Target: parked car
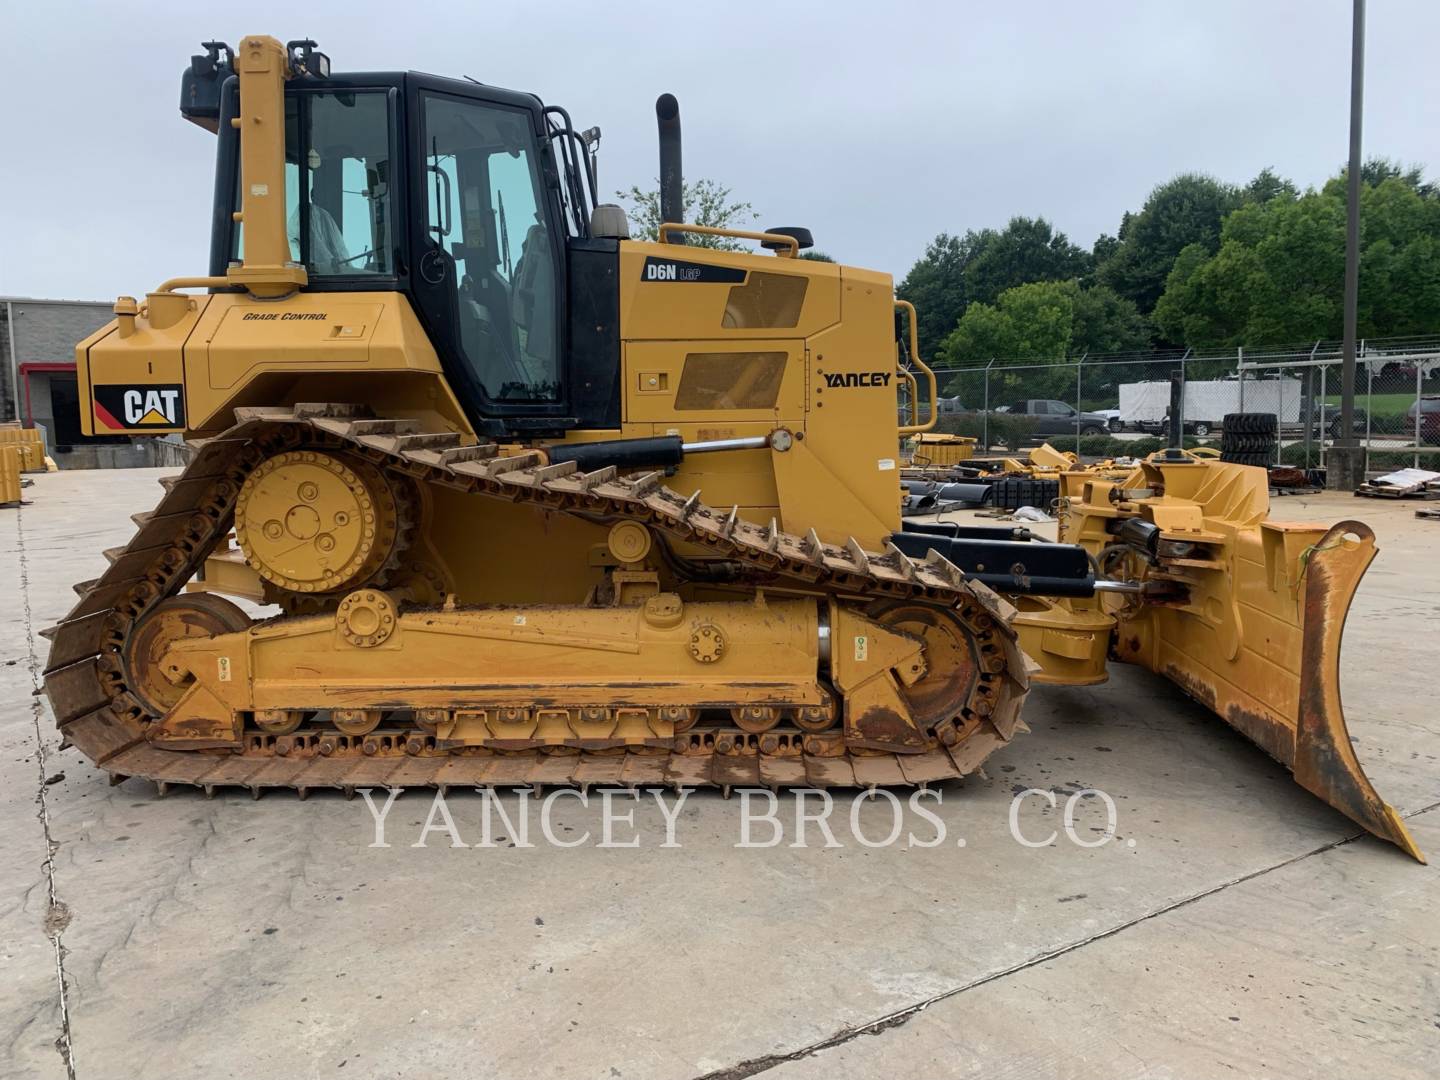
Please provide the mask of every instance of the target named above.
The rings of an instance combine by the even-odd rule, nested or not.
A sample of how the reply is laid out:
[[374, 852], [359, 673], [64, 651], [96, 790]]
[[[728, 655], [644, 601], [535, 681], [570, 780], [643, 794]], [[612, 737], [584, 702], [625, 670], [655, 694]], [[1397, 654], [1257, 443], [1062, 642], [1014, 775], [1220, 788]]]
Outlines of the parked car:
[[1103, 417], [1106, 419], [1107, 426], [1111, 432], [1119, 432], [1123, 430], [1125, 425], [1120, 415], [1120, 411], [1117, 407], [1113, 409], [1105, 409], [1095, 410], [1095, 415]]
[[958, 396], [952, 397], [941, 397], [937, 398], [938, 415], [948, 415], [962, 413], [966, 411]]
[[[1321, 436], [1322, 430], [1329, 438], [1338, 438], [1342, 432], [1341, 417], [1341, 409], [1338, 404], [1324, 403], [1321, 407], [1320, 415], [1312, 425], [1312, 435], [1317, 438]], [[1358, 406], [1353, 408], [1352, 423], [1352, 432], [1358, 435], [1365, 435], [1368, 423], [1368, 413]]]
[[[1183, 433], [1202, 438], [1220, 430], [1221, 423], [1202, 420], [1184, 422]], [[1169, 431], [1169, 411], [1167, 408], [1165, 417], [1159, 421], [1138, 421], [1134, 426], [1140, 430], [1152, 435], [1165, 436]]]
[[1420, 428], [1420, 442], [1425, 445], [1440, 445], [1440, 410], [1423, 413]]
[[1418, 411], [1421, 415], [1440, 413], [1440, 395], [1426, 394], [1420, 397], [1418, 401], [1412, 404], [1405, 413], [1406, 417], [1412, 421], [1412, 426]]
[[1415, 403], [1410, 406], [1406, 413], [1408, 430], [1413, 430], [1418, 411], [1419, 419], [1419, 441], [1425, 445], [1440, 445], [1440, 395], [1424, 395]]
[[1062, 401], [1050, 399], [1022, 399], [1001, 408], [1012, 415], [1026, 415], [1035, 421], [1035, 435], [1055, 435], [1074, 434], [1078, 431], [1082, 435], [1103, 435], [1109, 431], [1109, 418], [1096, 412], [1079, 413], [1070, 405]]

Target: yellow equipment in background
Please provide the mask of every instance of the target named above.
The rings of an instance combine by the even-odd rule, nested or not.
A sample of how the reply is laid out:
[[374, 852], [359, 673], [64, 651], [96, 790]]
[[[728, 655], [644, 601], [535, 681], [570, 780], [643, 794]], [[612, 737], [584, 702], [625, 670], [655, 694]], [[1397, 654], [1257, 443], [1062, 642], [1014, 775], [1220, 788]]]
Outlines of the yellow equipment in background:
[[21, 447], [13, 444], [0, 443], [0, 507], [18, 504], [22, 498], [21, 463]]
[[[811, 239], [800, 227], [746, 233], [682, 224], [678, 105], [659, 99], [663, 223], [656, 242], [630, 241], [623, 213], [595, 199], [594, 131], [576, 133], [565, 111], [499, 88], [411, 73], [335, 75], [313, 42], [246, 37], [237, 49], [212, 42], [183, 77], [182, 112], [219, 135], [210, 272], [116, 301], [114, 321], [76, 347], [86, 433], [183, 433], [196, 441], [194, 459], [51, 635], [46, 688], [64, 735], [109, 773], [214, 789], [557, 783], [809, 786], [921, 784], [964, 775], [1016, 734], [1032, 670], [1051, 682], [1097, 682], [1109, 650], [1169, 676], [1296, 770], [1298, 779], [1369, 828], [1418, 854], [1349, 752], [1336, 689], [1339, 625], [1374, 541], [1357, 523], [1322, 534], [1268, 524], [1252, 470], [1192, 460], [1142, 467], [1120, 486], [1095, 474], [1069, 502], [1066, 543], [1026, 541], [1013, 530], [900, 522], [898, 439], [967, 454], [965, 441], [925, 442], [937, 387], [915, 348], [914, 314], [885, 274], [796, 257]], [[754, 241], [770, 254], [691, 248], [686, 235], [713, 233]], [[280, 615], [258, 622], [222, 594], [273, 605]], [[900, 386], [908, 387], [909, 423], [896, 425]]]
[[11, 446], [15, 448], [19, 459], [21, 472], [43, 472], [54, 465], [48, 461], [45, 451], [45, 445], [39, 429], [25, 428], [14, 422], [0, 424], [0, 446]]
[[973, 458], [977, 440], [971, 437], [931, 432], [925, 432], [910, 437], [911, 463], [917, 468], [944, 467], [954, 466]]

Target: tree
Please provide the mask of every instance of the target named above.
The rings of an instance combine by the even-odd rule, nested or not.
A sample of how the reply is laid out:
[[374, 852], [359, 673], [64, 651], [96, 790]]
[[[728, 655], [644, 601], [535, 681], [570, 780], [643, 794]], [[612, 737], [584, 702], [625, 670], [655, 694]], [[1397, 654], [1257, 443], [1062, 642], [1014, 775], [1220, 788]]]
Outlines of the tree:
[[965, 269], [967, 298], [972, 302], [994, 303], [1006, 289], [1033, 282], [1062, 281], [1088, 273], [1091, 267], [1089, 253], [1071, 242], [1064, 233], [1057, 232], [1046, 219], [1016, 216], [1000, 231], [987, 230], [978, 236], [973, 256]]
[[941, 342], [954, 327], [965, 310], [968, 299], [965, 287], [965, 268], [972, 256], [977, 234], [971, 232], [963, 237], [942, 233], [928, 244], [924, 255], [915, 263], [897, 288], [897, 296], [913, 303], [917, 311], [917, 331], [921, 356], [932, 356]]
[[835, 263], [836, 259], [825, 253], [814, 249], [801, 252], [799, 258], [806, 260], [830, 263]]
[[[991, 359], [1062, 360], [1088, 353], [1118, 352], [1142, 348], [1149, 344], [1150, 328], [1133, 303], [1105, 287], [1085, 288], [1073, 280], [1031, 283], [1005, 290], [994, 304], [972, 303], [941, 347], [938, 359], [947, 366], [984, 364]], [[1052, 374], [1028, 373], [1024, 380], [1030, 396], [1073, 397], [1075, 367], [1063, 364]], [[951, 393], [961, 392], [961, 381], [953, 379]]]
[[1211, 253], [1218, 249], [1222, 219], [1243, 201], [1240, 190], [1203, 174], [1184, 174], [1154, 188], [1139, 212], [1124, 219], [1118, 235], [1119, 244], [1107, 260], [1096, 268], [1096, 280], [1134, 302], [1142, 313], [1151, 312], [1166, 286], [1167, 278], [1181, 250], [1192, 244], [1199, 244]]
[[1005, 291], [993, 305], [979, 302], [971, 304], [941, 347], [938, 359], [948, 365], [983, 363], [992, 358], [1015, 359], [1059, 359], [1068, 353], [1073, 330], [1074, 312], [1073, 291], [1067, 287], [1070, 283], [1046, 282], [1021, 285]]
[[1271, 167], [1266, 167], [1241, 190], [1241, 198], [1243, 203], [1263, 203], [1275, 198], [1296, 199], [1300, 193], [1292, 182], [1278, 175]]
[[917, 306], [919, 339], [922, 355], [933, 355], [972, 302], [993, 303], [1004, 290], [1026, 283], [1066, 279], [1088, 273], [1091, 264], [1090, 255], [1041, 218], [1014, 217], [1003, 230], [968, 231], [963, 237], [942, 233], [927, 246], [926, 253], [912, 267], [897, 289], [898, 295]]
[[1097, 268], [1112, 259], [1120, 247], [1120, 241], [1117, 237], [1103, 232], [1097, 238], [1092, 247], [1091, 255], [1092, 263]]
[[[1219, 248], [1213, 255], [1197, 244], [1186, 248], [1176, 260], [1155, 313], [1156, 321], [1169, 338], [1191, 345], [1240, 345], [1249, 342], [1287, 343], [1338, 337], [1342, 330], [1342, 296], [1345, 242], [1345, 187], [1343, 173], [1316, 192], [1241, 206], [1226, 219]], [[1381, 167], [1370, 171], [1382, 180], [1362, 185], [1359, 333], [1369, 337], [1429, 333], [1440, 323], [1440, 195], [1415, 172]]]
[[[1361, 175], [1362, 183], [1377, 187], [1387, 179], [1398, 179], [1424, 197], [1433, 197], [1440, 193], [1435, 184], [1424, 180], [1422, 166], [1408, 166], [1384, 157], [1372, 157], [1362, 164]], [[1343, 183], [1348, 175], [1348, 167], [1342, 167], [1337, 178]]]
[[1129, 352], [1147, 349], [1152, 345], [1152, 327], [1133, 302], [1105, 286], [1081, 287], [1073, 283], [1064, 283], [1072, 287], [1073, 317], [1070, 352], [1076, 355], [1090, 354], [1095, 355]]
[[[722, 228], [737, 228], [753, 222], [756, 217], [753, 206], [747, 202], [731, 201], [731, 190], [708, 178], [682, 184], [683, 219], [685, 223]], [[654, 241], [658, 239], [659, 226], [664, 223], [660, 211], [660, 196], [657, 179], [655, 188], [644, 192], [636, 185], [625, 191], [617, 191], [616, 196], [624, 204], [635, 239]], [[686, 233], [686, 242], [691, 246], [730, 251], [749, 250], [748, 243], [737, 238]]]

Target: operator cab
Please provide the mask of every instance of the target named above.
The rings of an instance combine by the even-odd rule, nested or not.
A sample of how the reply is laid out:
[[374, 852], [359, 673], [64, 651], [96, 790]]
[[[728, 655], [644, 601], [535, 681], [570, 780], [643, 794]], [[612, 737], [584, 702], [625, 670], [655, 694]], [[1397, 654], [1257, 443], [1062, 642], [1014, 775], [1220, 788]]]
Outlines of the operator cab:
[[[619, 426], [617, 240], [589, 238], [589, 223], [596, 202], [593, 148], [599, 132], [577, 136], [564, 109], [545, 106], [533, 95], [412, 72], [332, 75], [313, 42], [290, 42], [292, 77], [286, 84], [285, 200], [291, 258], [308, 270], [307, 291], [402, 291], [408, 294], [477, 430], [496, 435]], [[229, 121], [239, 113], [238, 86], [225, 45], [207, 42], [207, 56], [195, 58], [182, 88], [182, 113], [220, 134], [210, 273], [219, 275], [243, 254], [243, 228], [230, 215], [240, 204], [237, 137]]]

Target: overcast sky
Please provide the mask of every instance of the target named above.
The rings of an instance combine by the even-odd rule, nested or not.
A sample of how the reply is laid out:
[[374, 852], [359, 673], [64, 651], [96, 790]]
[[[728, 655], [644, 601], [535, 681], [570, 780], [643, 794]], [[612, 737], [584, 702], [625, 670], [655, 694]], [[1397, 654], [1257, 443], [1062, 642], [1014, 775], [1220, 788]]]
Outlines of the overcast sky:
[[[190, 3], [78, 4], [53, 1], [8, 5], [0, 65], [5, 110], [0, 155], [0, 294], [88, 299], [143, 292], [167, 277], [206, 271], [214, 138], [177, 114], [180, 73], [203, 38], [237, 41], [246, 32], [317, 39], [337, 70], [417, 69], [529, 91], [570, 110], [578, 126], [600, 125], [602, 189], [651, 183], [657, 169], [653, 99], [668, 90], [681, 101], [688, 177], [713, 177], [756, 206], [761, 225], [805, 225], [837, 260], [903, 275], [935, 233], [1003, 225], [1013, 214], [1042, 215], [1086, 247], [1166, 178], [1191, 169], [1242, 182], [1267, 165], [1305, 186], [1332, 174], [1347, 155], [1350, 0], [1035, 0], [1031, 2], [750, 2], [587, 5], [560, 0], [269, 2], [217, 6]], [[1370, 0], [1365, 150], [1440, 171], [1439, 1]]]

